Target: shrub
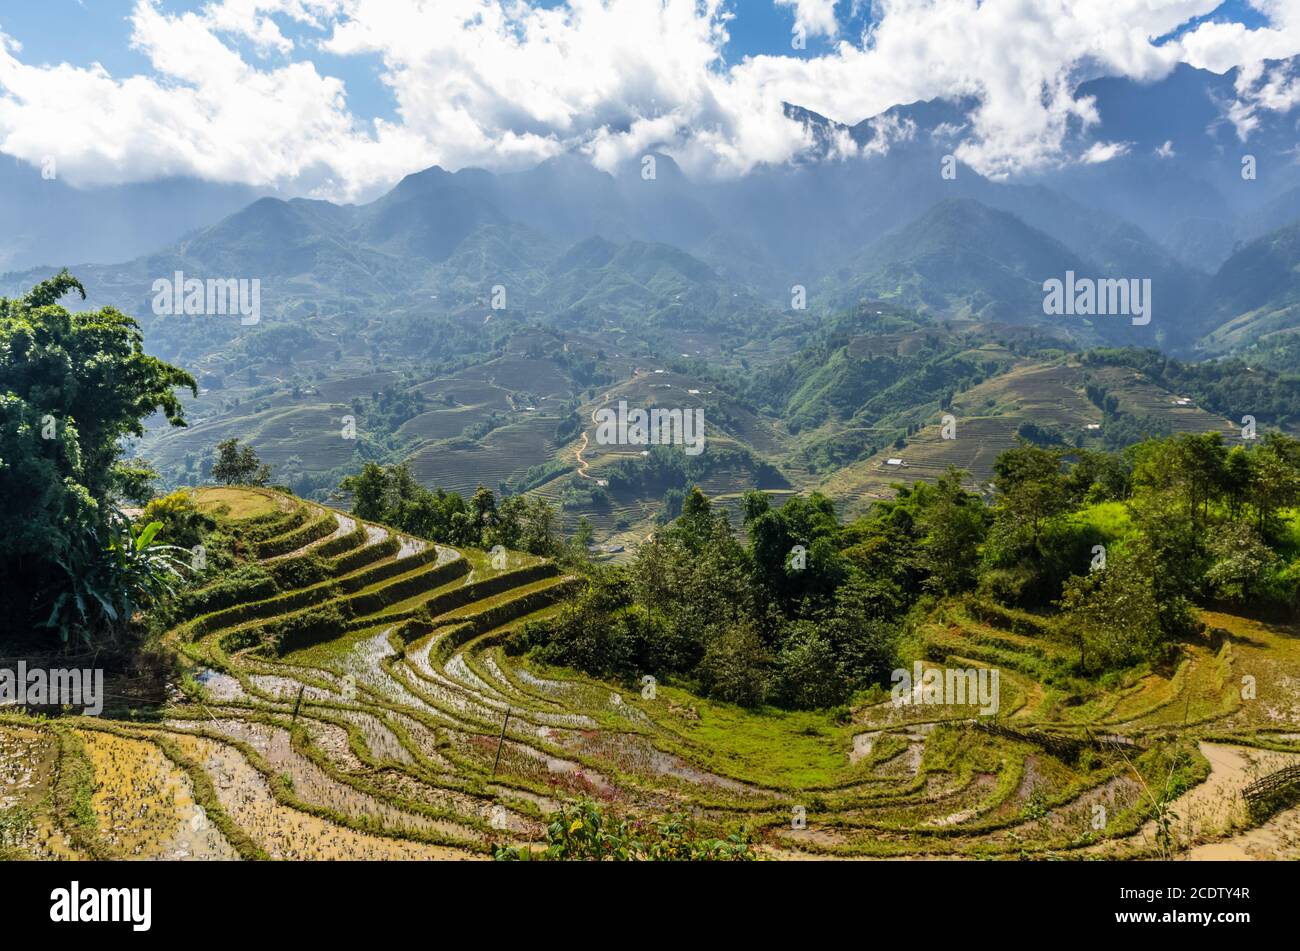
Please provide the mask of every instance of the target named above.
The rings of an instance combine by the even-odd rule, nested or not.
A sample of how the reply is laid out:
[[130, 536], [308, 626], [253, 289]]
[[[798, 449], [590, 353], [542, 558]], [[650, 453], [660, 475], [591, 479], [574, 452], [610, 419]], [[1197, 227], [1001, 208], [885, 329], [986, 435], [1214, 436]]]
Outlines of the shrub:
[[157, 535], [161, 541], [178, 546], [190, 548], [200, 544], [205, 534], [215, 528], [215, 521], [199, 511], [187, 490], [180, 490], [150, 501], [145, 507], [137, 523], [145, 526], [156, 521], [163, 524]]
[[585, 799], [563, 806], [551, 815], [547, 830], [547, 847], [539, 853], [527, 848], [494, 847], [494, 858], [499, 861], [539, 860], [552, 861], [753, 861], [756, 857], [748, 831], [743, 829], [725, 839], [708, 838], [700, 835], [692, 819], [679, 815], [667, 816], [656, 821], [630, 820], [615, 814], [607, 814], [594, 802]]

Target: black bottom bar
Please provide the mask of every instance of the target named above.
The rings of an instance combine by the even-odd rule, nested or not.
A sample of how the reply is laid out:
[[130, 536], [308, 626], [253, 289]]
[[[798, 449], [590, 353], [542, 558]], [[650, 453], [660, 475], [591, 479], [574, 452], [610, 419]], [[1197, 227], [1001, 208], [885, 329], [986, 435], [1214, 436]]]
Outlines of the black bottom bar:
[[[687, 921], [714, 922], [727, 936], [752, 930], [761, 935], [786, 920], [803, 932], [916, 933], [939, 927], [950, 936], [981, 940], [996, 928], [1044, 927], [1075, 937], [1133, 932], [1182, 938], [1192, 931], [1227, 939], [1258, 927], [1274, 929], [1295, 919], [1294, 867], [1283, 863], [872, 862], [868, 863], [761, 863], [744, 864], [603, 864], [505, 865], [489, 863], [10, 863], [0, 865], [0, 887], [10, 935], [37, 931], [76, 938], [104, 935], [129, 942], [202, 936], [224, 943], [283, 938], [369, 938], [414, 927], [432, 936], [446, 914], [444, 939], [475, 923], [523, 937], [527, 932], [618, 935], [661, 927], [670, 935]], [[78, 918], [117, 912], [117, 922], [53, 921], [54, 916], [70, 917], [75, 882]], [[101, 889], [148, 889], [148, 931], [135, 929], [144, 923], [144, 892], [102, 894]]]

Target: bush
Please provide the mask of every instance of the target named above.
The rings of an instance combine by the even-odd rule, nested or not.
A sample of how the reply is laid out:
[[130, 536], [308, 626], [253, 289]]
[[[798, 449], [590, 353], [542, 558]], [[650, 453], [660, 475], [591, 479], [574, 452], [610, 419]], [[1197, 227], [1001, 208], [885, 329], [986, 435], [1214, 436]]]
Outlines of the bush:
[[1026, 591], [1034, 584], [1035, 576], [1033, 570], [1025, 565], [1007, 568], [994, 568], [985, 570], [981, 575], [977, 589], [979, 596], [1009, 607], [1019, 606], [1025, 601]]
[[850, 692], [840, 675], [834, 650], [829, 641], [815, 630], [804, 626], [787, 643], [778, 657], [778, 673], [777, 692], [782, 705], [797, 708], [810, 709], [831, 707], [847, 699]]
[[331, 561], [315, 553], [310, 553], [304, 556], [267, 564], [266, 569], [274, 579], [279, 590], [290, 590], [307, 587], [329, 579], [333, 574], [334, 567]]
[[183, 591], [178, 598], [180, 613], [186, 617], [195, 617], [228, 608], [236, 604], [262, 601], [275, 595], [278, 590], [275, 581], [263, 567], [253, 564], [246, 564], [223, 576], [218, 582], [204, 588]]
[[348, 602], [334, 601], [307, 610], [265, 627], [265, 632], [275, 644], [278, 651], [282, 654], [336, 637], [343, 632], [352, 615]]
[[614, 814], [607, 814], [594, 802], [585, 799], [563, 806], [551, 815], [547, 830], [547, 848], [537, 853], [528, 848], [494, 847], [494, 858], [499, 861], [541, 860], [552, 861], [751, 861], [756, 858], [748, 832], [743, 829], [725, 839], [707, 838], [699, 834], [693, 820], [685, 816], [673, 815], [654, 821], [630, 820]]
[[215, 528], [215, 521], [200, 512], [187, 491], [180, 490], [148, 502], [136, 524], [147, 525], [155, 521], [163, 523], [157, 537], [163, 542], [191, 549], [201, 543], [205, 534]]

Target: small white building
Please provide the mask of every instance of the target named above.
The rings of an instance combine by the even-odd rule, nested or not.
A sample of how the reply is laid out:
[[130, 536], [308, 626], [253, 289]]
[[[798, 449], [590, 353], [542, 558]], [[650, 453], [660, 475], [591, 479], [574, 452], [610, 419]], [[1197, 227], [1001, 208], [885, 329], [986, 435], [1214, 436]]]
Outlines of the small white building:
[[886, 466], [899, 467], [905, 465], [903, 458], [894, 457], [886, 459]]

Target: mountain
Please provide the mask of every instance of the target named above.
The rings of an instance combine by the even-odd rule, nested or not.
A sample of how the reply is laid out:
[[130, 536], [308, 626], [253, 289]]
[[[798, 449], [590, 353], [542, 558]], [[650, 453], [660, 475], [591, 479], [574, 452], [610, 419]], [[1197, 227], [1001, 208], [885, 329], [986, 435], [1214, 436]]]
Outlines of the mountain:
[[[1253, 126], [1243, 139], [1228, 116], [1237, 96], [1238, 71], [1219, 74], [1181, 64], [1162, 79], [1145, 83], [1113, 77], [1080, 83], [1074, 96], [1091, 99], [1100, 121], [1085, 128], [1075, 123], [1065, 140], [1066, 160], [1057, 166], [1005, 184], [1042, 186], [1096, 212], [1129, 221], [1194, 269], [1213, 271], [1228, 257], [1237, 241], [1260, 234], [1250, 223], [1257, 210], [1300, 185], [1300, 167], [1294, 163], [1295, 111], [1256, 110]], [[844, 130], [870, 155], [888, 148], [882, 167], [889, 167], [893, 191], [920, 196], [925, 207], [932, 203], [941, 184], [999, 208], [1000, 202], [983, 193], [976, 172], [960, 165], [956, 180], [940, 184], [937, 172], [942, 156], [956, 154], [961, 143], [974, 134], [968, 117], [979, 103], [969, 99], [924, 101], [895, 107], [848, 127], [806, 110], [788, 107], [786, 113], [806, 126], [820, 156], [832, 155]], [[1110, 145], [1117, 154], [1107, 161], [1089, 161], [1089, 150]], [[1252, 156], [1256, 169], [1255, 177], [1243, 177], [1243, 158]], [[889, 157], [905, 158], [912, 171], [889, 166]], [[964, 181], [976, 186], [967, 192]]]
[[1272, 334], [1300, 330], [1300, 220], [1247, 244], [1232, 255], [1210, 282], [1206, 292], [1204, 325], [1210, 329], [1202, 342], [1203, 349], [1217, 353], [1256, 344]]
[[823, 292], [835, 306], [844, 307], [865, 299], [878, 299], [939, 317], [993, 320], [1021, 323], [1044, 321], [1042, 283], [1050, 277], [1063, 277], [1070, 269], [1086, 275], [1093, 267], [1065, 246], [1013, 216], [970, 199], [951, 199], [938, 203], [921, 217], [865, 248], [825, 286]]
[[150, 252], [237, 211], [259, 197], [255, 188], [174, 177], [133, 185], [77, 189], [59, 178], [45, 179], [40, 168], [0, 155], [0, 272], [38, 267], [123, 261]]
[[[1157, 347], [1176, 356], [1235, 353], [1267, 372], [1286, 371], [1295, 349], [1274, 341], [1296, 324], [1300, 183], [1270, 160], [1258, 181], [1242, 181], [1222, 99], [1235, 79], [1181, 68], [1156, 84], [1087, 84], [1102, 122], [1072, 131], [1066, 146], [1077, 156], [1099, 141], [1123, 141], [1124, 155], [1006, 181], [987, 179], [961, 163], [940, 174], [968, 128], [973, 101], [916, 102], [848, 126], [790, 104], [786, 114], [806, 127], [813, 150], [800, 161], [725, 180], [692, 179], [667, 155], [653, 151], [606, 171], [571, 153], [514, 173], [426, 168], [363, 205], [260, 196], [180, 234], [159, 227], [157, 246], [119, 262], [74, 264], [94, 306], [111, 304], [140, 318], [149, 351], [193, 370], [203, 387], [187, 430], [145, 438], [172, 482], [199, 479], [214, 441], [234, 434], [250, 439], [290, 485], [319, 498], [364, 461], [411, 459], [421, 480], [472, 491], [479, 482], [533, 491], [561, 505], [566, 526], [588, 514], [602, 535], [629, 542], [651, 530], [665, 493], [698, 481], [730, 505], [755, 484], [784, 491], [825, 485], [838, 500], [866, 499], [891, 482], [875, 455], [910, 447], [942, 469], [944, 442], [929, 429], [945, 406], [984, 418], [958, 466], [987, 478], [990, 446], [1013, 445], [1020, 428], [1085, 445], [1120, 445], [1150, 417], [1173, 430], [1223, 425], [1187, 408], [1181, 395], [1131, 367], [1089, 365], [1074, 351], [1099, 346]], [[586, 420], [614, 394], [657, 405], [704, 407], [718, 453], [678, 471], [623, 450], [579, 445]], [[1151, 280], [1153, 322], [1045, 315], [1043, 282], [1077, 278]], [[153, 314], [154, 281], [185, 277], [260, 280], [259, 320]], [[1287, 116], [1265, 114], [1250, 144], [1263, 158], [1280, 148]], [[51, 273], [43, 266], [0, 276], [0, 293], [19, 293]], [[1087, 395], [1103, 383], [1127, 407], [1111, 412]], [[355, 444], [337, 436], [345, 415], [359, 422]], [[791, 306], [797, 284], [811, 291], [806, 312]], [[200, 202], [177, 219], [196, 220], [211, 206]], [[1186, 100], [1187, 115], [1164, 115]]]

